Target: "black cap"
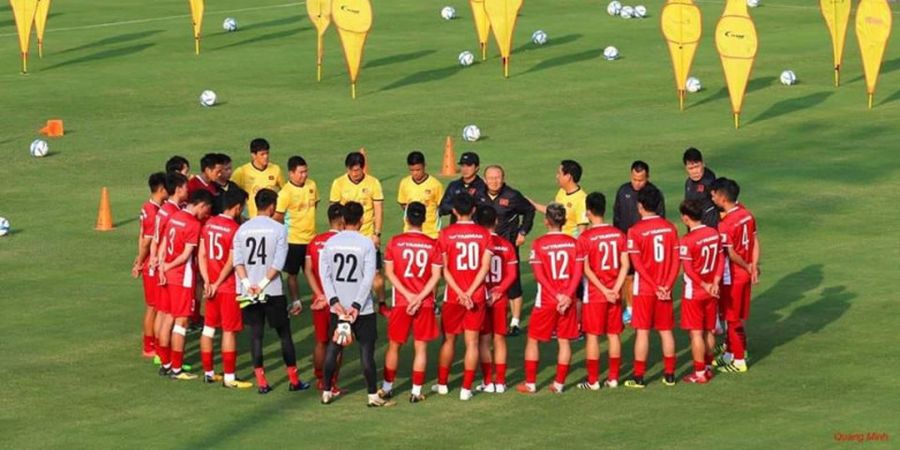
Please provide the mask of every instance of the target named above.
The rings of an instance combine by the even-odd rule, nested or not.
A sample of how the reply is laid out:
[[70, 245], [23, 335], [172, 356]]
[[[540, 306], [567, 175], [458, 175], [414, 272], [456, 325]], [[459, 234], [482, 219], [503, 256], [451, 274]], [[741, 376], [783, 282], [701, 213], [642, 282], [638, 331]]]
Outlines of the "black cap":
[[476, 153], [472, 152], [466, 152], [461, 155], [458, 164], [463, 165], [480, 165], [479, 157]]

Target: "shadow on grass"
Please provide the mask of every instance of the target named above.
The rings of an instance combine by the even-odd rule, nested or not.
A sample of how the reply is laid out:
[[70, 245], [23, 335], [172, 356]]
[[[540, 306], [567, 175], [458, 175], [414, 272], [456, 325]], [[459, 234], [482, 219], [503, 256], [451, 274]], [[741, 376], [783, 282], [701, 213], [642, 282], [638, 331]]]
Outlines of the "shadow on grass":
[[895, 101], [900, 100], [900, 90], [898, 90], [877, 105], [879, 106], [894, 102]]
[[255, 37], [216, 48], [213, 50], [215, 51], [251, 44], [261, 42], [280, 39], [288, 37], [310, 29], [310, 27], [302, 27], [299, 28], [284, 30], [261, 35]]
[[62, 67], [95, 61], [126, 56], [138, 53], [143, 51], [150, 47], [156, 45], [152, 43], [145, 43], [131, 46], [107, 50], [102, 51], [43, 68], [42, 71], [51, 70]]
[[304, 16], [300, 15], [293, 15], [285, 17], [271, 20], [263, 22], [251, 23], [249, 25], [243, 26], [238, 21], [238, 26], [237, 33], [241, 32], [261, 28], [273, 27], [301, 22]]
[[451, 77], [464, 68], [458, 65], [455, 65], [442, 68], [424, 70], [409, 75], [379, 90], [386, 91], [412, 85], [442, 80]]
[[[748, 83], [746, 93], [753, 92], [770, 86], [776, 78], [775, 76], [768, 76], [752, 79]], [[723, 87], [714, 94], [696, 103], [686, 105], [686, 109], [697, 107], [715, 101], [728, 98], [729, 94], [727, 87]]]
[[524, 52], [564, 45], [575, 41], [583, 37], [583, 34], [578, 33], [574, 33], [561, 36], [557, 38], [551, 38], [543, 45], [537, 45], [530, 41], [517, 47], [513, 52], [513, 54], [518, 54]]
[[[900, 69], [900, 57], [887, 61], [883, 61], [880, 72], [880, 77], [886, 74]], [[863, 73], [852, 79], [847, 83], [853, 83], [865, 79], [865, 74]]]
[[139, 219], [136, 217], [130, 217], [132, 218], [125, 219], [114, 223], [114, 227], [117, 228], [124, 226], [137, 221]]
[[401, 63], [415, 60], [427, 56], [436, 52], [433, 48], [426, 50], [420, 50], [418, 51], [394, 55], [373, 60], [364, 64], [363, 68], [371, 68]]
[[772, 105], [753, 120], [751, 123], [755, 123], [778, 117], [787, 114], [814, 107], [822, 103], [829, 97], [834, 94], [834, 91], [821, 91], [797, 98], [791, 99], [786, 99], [778, 102]]
[[523, 73], [525, 74], [581, 62], [602, 57], [603, 49], [595, 49], [586, 51], [554, 57], [540, 62]]
[[59, 54], [64, 54], [97, 47], [102, 47], [114, 44], [133, 41], [154, 35], [163, 32], [163, 30], [147, 30], [145, 31], [128, 33], [107, 37], [94, 42], [71, 48], [59, 52]]

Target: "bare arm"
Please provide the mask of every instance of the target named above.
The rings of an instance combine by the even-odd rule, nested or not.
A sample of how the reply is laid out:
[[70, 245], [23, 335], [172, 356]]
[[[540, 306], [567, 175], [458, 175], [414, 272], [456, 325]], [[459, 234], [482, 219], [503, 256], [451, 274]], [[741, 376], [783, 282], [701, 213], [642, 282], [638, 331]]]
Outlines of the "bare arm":
[[173, 269], [186, 263], [190, 257], [193, 252], [196, 245], [194, 244], [186, 244], [184, 249], [182, 253], [172, 261], [168, 263], [163, 264], [162, 269], [160, 269], [164, 272]]
[[487, 274], [490, 270], [491, 259], [493, 255], [489, 250], [484, 252], [484, 254], [482, 258], [481, 267], [472, 284], [466, 292], [467, 297], [471, 297], [477, 289], [481, 287]]
[[613, 291], [618, 294], [621, 290], [623, 286], [628, 275], [628, 273], [631, 267], [630, 260], [628, 253], [622, 252], [620, 259], [620, 268], [619, 273], [614, 286]]
[[[379, 233], [382, 231], [383, 221], [383, 201], [373, 201], [374, 223], [374, 229], [375, 233]], [[380, 237], [376, 235], [373, 235], [373, 240], [377, 246], [380, 242]]]
[[402, 281], [398, 278], [394, 272], [393, 261], [384, 261], [384, 266], [385, 274], [388, 279], [391, 283], [392, 287], [401, 293], [403, 297], [409, 300], [413, 299], [415, 295], [403, 285]]

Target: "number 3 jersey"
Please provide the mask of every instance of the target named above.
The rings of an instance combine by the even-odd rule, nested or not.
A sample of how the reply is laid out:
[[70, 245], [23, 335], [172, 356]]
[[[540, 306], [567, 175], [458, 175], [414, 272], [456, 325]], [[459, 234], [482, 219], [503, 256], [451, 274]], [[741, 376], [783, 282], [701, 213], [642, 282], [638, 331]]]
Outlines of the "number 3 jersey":
[[[424, 289], [431, 277], [434, 266], [440, 267], [442, 263], [441, 254], [438, 249], [437, 240], [433, 239], [419, 231], [409, 231], [393, 237], [386, 248], [384, 261], [392, 263], [394, 273], [406, 289], [415, 294], [421, 293]], [[393, 307], [406, 307], [409, 302], [398, 289], [393, 289]], [[432, 291], [422, 301], [422, 307], [434, 307], [434, 296]]]
[[356, 307], [361, 315], [373, 314], [374, 310], [371, 291], [376, 271], [376, 250], [372, 240], [357, 231], [348, 230], [339, 232], [327, 240], [324, 247], [319, 255], [319, 269], [320, 279], [326, 298], [330, 300], [337, 297], [341, 305], [346, 309]]
[[643, 296], [656, 296], [656, 287], [662, 285], [671, 278], [671, 270], [678, 271], [678, 265], [671, 264], [679, 258], [679, 240], [677, 230], [670, 222], [658, 216], [651, 216], [643, 218], [629, 229], [627, 235], [627, 250], [636, 269], [638, 262], [642, 265], [645, 273], [653, 280], [644, 280], [642, 275], [635, 269], [633, 288], [633, 294]]
[[[461, 290], [466, 291], [471, 287], [481, 268], [481, 263], [485, 252], [490, 250], [492, 240], [490, 232], [486, 229], [472, 222], [458, 222], [441, 231], [439, 237], [439, 247], [443, 258], [446, 258], [447, 269]], [[486, 299], [486, 289], [480, 288], [474, 292], [472, 300], [477, 303], [483, 303]], [[445, 292], [445, 302], [457, 303], [457, 294], [448, 286]]]
[[578, 249], [577, 240], [572, 236], [559, 232], [551, 232], [536, 239], [533, 243], [529, 261], [532, 267], [538, 287], [534, 308], [551, 307], [556, 308], [558, 294], [563, 294], [577, 301], [574, 297], [583, 272], [584, 257]]
[[[234, 236], [238, 230], [239, 226], [233, 218], [226, 215], [219, 215], [209, 219], [201, 230], [201, 244], [205, 250], [207, 265], [207, 274], [211, 284], [218, 280], [231, 255]], [[237, 289], [237, 281], [233, 270], [221, 284], [217, 292], [226, 295], [235, 294]]]
[[[265, 278], [269, 269], [281, 271], [285, 263], [288, 247], [285, 226], [269, 217], [265, 216], [257, 216], [241, 225], [233, 238], [233, 255], [235, 268], [240, 265], [244, 267], [251, 285], [256, 285]], [[276, 276], [267, 286], [263, 293], [269, 296], [283, 296], [283, 290], [281, 276]], [[247, 295], [242, 286], [238, 285], [239, 294]]]

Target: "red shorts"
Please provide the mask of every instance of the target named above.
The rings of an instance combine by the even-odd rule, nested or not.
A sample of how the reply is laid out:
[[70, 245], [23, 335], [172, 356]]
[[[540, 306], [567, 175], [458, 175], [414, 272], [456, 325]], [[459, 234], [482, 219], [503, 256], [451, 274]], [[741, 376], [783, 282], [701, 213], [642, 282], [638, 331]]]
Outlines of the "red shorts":
[[171, 313], [171, 306], [169, 290], [167, 285], [159, 286], [159, 275], [157, 274], [154, 281], [157, 285], [157, 295], [155, 307], [156, 307], [157, 311], [165, 313]]
[[685, 330], [696, 330], [711, 331], [715, 330], [716, 325], [717, 303], [717, 299], [709, 297], [697, 299], [682, 299], [681, 306], [681, 328]]
[[508, 330], [508, 325], [506, 320], [509, 301], [506, 296], [502, 297], [486, 308], [485, 319], [479, 334], [484, 335], [493, 334], [502, 335], [506, 335]]
[[720, 295], [720, 309], [726, 321], [732, 321], [747, 320], [749, 316], [751, 293], [751, 280], [747, 278], [732, 276], [732, 285], [722, 285]]
[[329, 335], [329, 330], [331, 315], [330, 310], [327, 306], [319, 310], [312, 310], [312, 317], [314, 332], [314, 336], [315, 342], [327, 344], [331, 341], [332, 336]]
[[142, 278], [145, 302], [146, 306], [151, 307], [156, 307], [161, 288], [160, 289], [158, 277], [154, 275], [153, 276], [149, 275], [149, 270], [146, 269], [142, 271]]
[[582, 331], [588, 334], [596, 335], [611, 334], [622, 334], [624, 327], [622, 320], [622, 313], [621, 302], [611, 303], [605, 300], [583, 303], [582, 312]]
[[672, 300], [660, 301], [656, 296], [638, 295], [633, 296], [633, 308], [632, 325], [633, 329], [646, 330], [654, 329], [658, 331], [665, 331], [672, 330], [674, 325], [673, 304]]
[[407, 314], [406, 310], [406, 306], [395, 306], [390, 311], [388, 318], [388, 337], [391, 342], [402, 344], [406, 343], [411, 332], [414, 341], [431, 341], [435, 339], [439, 336], [439, 332], [435, 315], [434, 308], [426, 306], [420, 307], [416, 314], [412, 315]]
[[574, 303], [568, 308], [564, 314], [560, 314], [557, 310], [555, 304], [532, 308], [528, 326], [528, 337], [543, 342], [551, 340], [553, 331], [556, 331], [556, 334], [559, 339], [577, 339], [579, 335], [577, 316], [577, 308]]
[[205, 325], [215, 328], [222, 328], [223, 331], [232, 332], [238, 332], [243, 329], [242, 312], [236, 299], [237, 293], [217, 293], [213, 298], [207, 299], [206, 304]]
[[169, 298], [169, 309], [167, 312], [176, 318], [189, 317], [192, 315], [194, 306], [194, 288], [187, 288], [179, 285], [167, 284], [166, 288]]
[[475, 303], [473, 309], [468, 310], [463, 306], [457, 303], [444, 302], [441, 313], [442, 326], [444, 334], [461, 334], [465, 331], [471, 331], [480, 332], [486, 317], [486, 305], [483, 303]]

